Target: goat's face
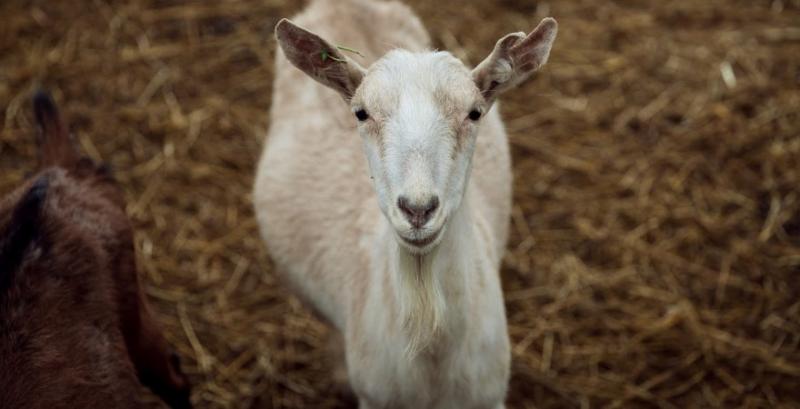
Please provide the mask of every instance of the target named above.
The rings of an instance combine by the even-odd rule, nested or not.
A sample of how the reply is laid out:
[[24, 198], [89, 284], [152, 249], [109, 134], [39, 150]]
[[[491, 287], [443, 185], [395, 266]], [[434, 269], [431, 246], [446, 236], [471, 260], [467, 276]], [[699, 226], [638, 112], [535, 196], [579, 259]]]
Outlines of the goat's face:
[[425, 252], [437, 244], [451, 214], [459, 208], [469, 174], [470, 164], [481, 115], [489, 108], [469, 70], [458, 60], [446, 52], [418, 53], [396, 50], [387, 54], [369, 68], [351, 100], [351, 105], [369, 164], [371, 175], [381, 209], [396, 231], [400, 243], [415, 252]]
[[480, 119], [488, 110], [498, 94], [519, 84], [546, 63], [557, 31], [555, 19], [545, 19], [530, 34], [512, 33], [501, 38], [490, 55], [472, 71], [447, 52], [414, 53], [398, 50], [389, 52], [366, 70], [320, 37], [283, 19], [276, 27], [276, 38], [287, 59], [298, 68], [319, 82], [339, 92], [350, 104], [361, 135], [381, 209], [396, 230], [400, 243], [415, 253], [425, 253], [437, 245], [450, 217], [459, 207], [466, 187]]

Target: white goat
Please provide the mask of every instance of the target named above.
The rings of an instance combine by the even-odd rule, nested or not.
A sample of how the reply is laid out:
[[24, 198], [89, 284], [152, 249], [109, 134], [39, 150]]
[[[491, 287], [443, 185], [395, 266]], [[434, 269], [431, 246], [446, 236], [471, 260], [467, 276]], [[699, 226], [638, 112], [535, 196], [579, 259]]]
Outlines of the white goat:
[[[294, 21], [361, 52], [367, 70], [320, 37], [284, 19], [274, 29], [279, 45], [269, 133], [255, 180], [254, 203], [263, 236], [277, 266], [297, 292], [344, 335], [349, 380], [362, 408], [502, 408], [508, 386], [510, 353], [503, 299], [498, 270], [506, 239], [511, 202], [511, 174], [507, 138], [497, 109], [490, 109], [498, 94], [520, 83], [545, 63], [558, 28], [554, 19], [544, 19], [531, 34], [512, 33], [499, 40], [490, 56], [472, 71], [447, 52], [428, 52], [429, 38], [417, 17], [406, 7], [396, 2], [346, 1], [315, 1]], [[303, 73], [331, 89], [327, 89], [309, 80]]]

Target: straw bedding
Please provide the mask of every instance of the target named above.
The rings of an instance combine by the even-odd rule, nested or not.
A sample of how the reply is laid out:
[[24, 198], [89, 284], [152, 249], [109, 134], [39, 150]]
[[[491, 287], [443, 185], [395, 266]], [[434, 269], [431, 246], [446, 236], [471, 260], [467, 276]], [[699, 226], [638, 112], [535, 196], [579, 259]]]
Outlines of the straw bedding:
[[[504, 33], [531, 29], [545, 14], [557, 17], [561, 28], [549, 65], [532, 81], [502, 99], [515, 165], [515, 200], [510, 241], [502, 270], [514, 363], [509, 408], [661, 407], [800, 408], [800, 42], [800, 4], [795, 0], [711, 1], [558, 1], [430, 2], [410, 1], [433, 35], [437, 46], [476, 64]], [[129, 214], [135, 225], [139, 266], [146, 290], [195, 387], [192, 400], [201, 408], [335, 408], [349, 405], [331, 379], [334, 367], [327, 350], [330, 331], [280, 285], [258, 236], [249, 200], [253, 173], [268, 123], [274, 51], [273, 24], [303, 7], [298, 1], [234, 0], [217, 2], [84, 0], [72, 2], [5, 0], [0, 5], [0, 192], [6, 193], [32, 169], [35, 153], [29, 104], [31, 91], [39, 87], [50, 88], [68, 116], [83, 151], [112, 165], [127, 194]]]

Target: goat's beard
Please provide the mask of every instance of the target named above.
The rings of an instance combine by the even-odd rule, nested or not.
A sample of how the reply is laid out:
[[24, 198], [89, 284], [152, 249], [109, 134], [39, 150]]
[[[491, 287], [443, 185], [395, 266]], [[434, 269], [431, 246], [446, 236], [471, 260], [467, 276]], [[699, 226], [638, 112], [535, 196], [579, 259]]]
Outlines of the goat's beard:
[[436, 249], [426, 254], [415, 254], [398, 247], [400, 268], [395, 275], [397, 281], [397, 297], [399, 301], [402, 324], [408, 340], [405, 352], [408, 357], [412, 359], [428, 347], [441, 328], [446, 306], [439, 277], [435, 273], [432, 268]]

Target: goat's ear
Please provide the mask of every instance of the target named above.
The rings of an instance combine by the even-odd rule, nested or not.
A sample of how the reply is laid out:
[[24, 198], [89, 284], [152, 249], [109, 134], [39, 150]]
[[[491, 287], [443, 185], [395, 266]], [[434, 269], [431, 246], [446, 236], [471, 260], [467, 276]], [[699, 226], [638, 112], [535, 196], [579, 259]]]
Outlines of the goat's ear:
[[29, 245], [41, 232], [41, 222], [43, 209], [50, 181], [50, 175], [46, 173], [37, 178], [28, 190], [17, 203], [12, 211], [10, 220], [4, 230], [0, 232], [0, 299], [12, 283], [14, 278], [13, 274], [22, 262], [26, 254]]
[[501, 93], [521, 83], [540, 68], [547, 62], [549, 54], [557, 33], [557, 22], [552, 18], [544, 18], [530, 34], [526, 36], [523, 32], [509, 34], [500, 39], [496, 44], [491, 54], [471, 72], [478, 87], [486, 100], [491, 102]]
[[58, 109], [52, 98], [47, 92], [40, 90], [33, 96], [33, 105], [36, 121], [38, 126], [39, 164], [40, 168], [51, 166], [61, 166], [68, 167], [77, 162], [80, 156], [75, 148], [67, 127], [59, 113]]
[[275, 35], [279, 45], [287, 58], [293, 65], [317, 81], [339, 92], [345, 100], [349, 101], [363, 78], [365, 70], [356, 63], [340, 53], [337, 48], [331, 45], [316, 34], [299, 27], [287, 19], [283, 19], [276, 25]]

